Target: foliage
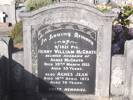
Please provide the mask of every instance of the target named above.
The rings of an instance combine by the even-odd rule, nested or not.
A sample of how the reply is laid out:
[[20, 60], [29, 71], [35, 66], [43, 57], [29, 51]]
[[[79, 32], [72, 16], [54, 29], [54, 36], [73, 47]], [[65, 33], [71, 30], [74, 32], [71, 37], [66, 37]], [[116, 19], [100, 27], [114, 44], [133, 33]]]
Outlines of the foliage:
[[25, 4], [26, 6], [27, 11], [30, 11], [35, 10], [43, 6], [45, 6], [52, 3], [52, 2], [56, 0], [27, 0]]
[[109, 12], [110, 11], [112, 7], [110, 5], [104, 4], [99, 4], [101, 5], [96, 5], [97, 9], [102, 12], [105, 13], [105, 12]]
[[128, 6], [125, 6], [121, 8], [121, 12], [119, 13], [118, 18], [114, 20], [114, 24], [115, 22], [114, 26], [115, 24], [119, 25], [117, 24], [122, 25], [123, 30], [126, 37], [126, 39], [128, 39], [127, 34], [128, 36], [128, 29], [127, 29], [130, 23], [130, 20], [128, 19], [130, 15], [131, 16], [133, 13], [133, 6], [132, 6], [126, 5]]
[[20, 22], [16, 23], [16, 24], [11, 31], [11, 36], [14, 41], [14, 43], [18, 43], [22, 42], [23, 38], [22, 24], [21, 20]]
[[130, 23], [130, 19], [129, 21], [128, 17], [133, 14], [133, 7], [131, 6], [125, 6], [122, 8], [122, 12], [120, 12], [120, 13], [117, 20], [118, 22], [119, 23], [124, 26], [128, 26]]
[[129, 21], [128, 17], [133, 14], [133, 6], [132, 6], [126, 5], [128, 6], [125, 6], [121, 8], [121, 12], [119, 13], [118, 18], [114, 20], [114, 24], [115, 23], [113, 27], [113, 34], [112, 49], [112, 54], [120, 54], [118, 53], [123, 54], [124, 52], [124, 45], [126, 40], [133, 39], [133, 38], [130, 34], [129, 36], [129, 29], [128, 27], [130, 23], [130, 19]]

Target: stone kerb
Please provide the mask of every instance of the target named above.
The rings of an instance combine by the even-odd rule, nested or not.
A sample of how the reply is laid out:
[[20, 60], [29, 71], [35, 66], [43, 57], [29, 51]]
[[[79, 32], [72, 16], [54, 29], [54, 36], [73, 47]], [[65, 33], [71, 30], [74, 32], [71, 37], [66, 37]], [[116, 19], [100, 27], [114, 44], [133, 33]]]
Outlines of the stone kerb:
[[[52, 26], [58, 24], [68, 23], [71, 24], [84, 26], [95, 31], [96, 31], [97, 39], [96, 61], [96, 77], [95, 96], [108, 97], [109, 97], [110, 79], [110, 71], [111, 51], [111, 46], [112, 26], [112, 21], [113, 15], [105, 15], [98, 11], [95, 7], [88, 5], [83, 4], [74, 2], [62, 2], [64, 3], [59, 3], [41, 8], [38, 10], [31, 12], [23, 13], [19, 16], [21, 16], [23, 20], [24, 46], [24, 60], [25, 70], [37, 76], [38, 76], [38, 58], [37, 51], [38, 43], [37, 45], [38, 36], [40, 29], [42, 29], [48, 26]], [[52, 29], [48, 29], [46, 30], [50, 30]]]

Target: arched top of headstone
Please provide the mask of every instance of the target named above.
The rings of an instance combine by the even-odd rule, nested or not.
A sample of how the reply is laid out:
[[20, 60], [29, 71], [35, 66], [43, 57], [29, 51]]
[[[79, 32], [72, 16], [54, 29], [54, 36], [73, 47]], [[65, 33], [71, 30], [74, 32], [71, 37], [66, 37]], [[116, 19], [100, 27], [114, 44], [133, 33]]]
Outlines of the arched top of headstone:
[[[86, 3], [82, 2], [79, 0], [79, 2], [77, 2], [73, 0], [69, 0], [64, 2], [58, 3], [57, 3], [43, 7], [37, 10], [30, 12], [25, 12], [20, 14], [21, 17], [31, 17], [36, 15], [42, 12], [55, 9], [62, 8], [68, 8], [68, 7], [72, 8], [76, 8], [83, 9], [87, 11], [91, 12], [97, 15], [97, 16], [106, 17], [110, 17], [111, 18], [115, 16], [111, 14], [104, 14], [96, 8], [93, 4], [89, 3], [85, 4]], [[86, 1], [88, 0], [84, 0]]]
[[26, 12], [20, 13], [20, 15], [23, 21], [26, 21], [27, 25], [31, 25], [32, 26], [37, 25], [38, 28], [40, 24], [41, 25], [48, 25], [56, 23], [69, 23], [69, 22], [78, 24], [86, 26], [91, 28], [95, 30], [98, 30], [98, 26], [103, 26], [104, 24], [104, 22], [108, 22], [112, 23], [112, 22], [114, 15], [106, 14], [104, 14], [98, 10], [95, 6], [82, 3], [78, 2], [60, 2], [62, 3], [57, 3], [43, 7], [37, 10], [30, 12]]

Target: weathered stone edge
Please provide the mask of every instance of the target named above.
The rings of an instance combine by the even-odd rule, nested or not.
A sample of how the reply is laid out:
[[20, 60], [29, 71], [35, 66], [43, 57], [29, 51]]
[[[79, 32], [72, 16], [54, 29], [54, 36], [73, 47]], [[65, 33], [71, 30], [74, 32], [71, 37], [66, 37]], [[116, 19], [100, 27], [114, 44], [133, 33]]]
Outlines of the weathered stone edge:
[[[39, 13], [49, 10], [59, 8], [71, 7], [72, 9], [74, 7], [81, 8], [81, 7], [85, 9], [86, 10], [88, 10], [92, 12], [93, 10], [93, 13], [97, 14], [98, 16], [107, 17], [112, 17], [112, 18], [116, 16], [115, 14], [109, 14], [107, 13], [105, 14], [99, 11], [98, 10], [94, 5], [79, 3], [81, 2], [63, 2], [59, 3], [56, 3], [46, 6], [43, 7], [38, 9], [38, 10], [33, 11], [29, 12], [24, 12], [19, 14], [21, 15], [19, 15], [21, 18], [32, 17], [38, 14]], [[92, 10], [89, 10], [90, 9]]]

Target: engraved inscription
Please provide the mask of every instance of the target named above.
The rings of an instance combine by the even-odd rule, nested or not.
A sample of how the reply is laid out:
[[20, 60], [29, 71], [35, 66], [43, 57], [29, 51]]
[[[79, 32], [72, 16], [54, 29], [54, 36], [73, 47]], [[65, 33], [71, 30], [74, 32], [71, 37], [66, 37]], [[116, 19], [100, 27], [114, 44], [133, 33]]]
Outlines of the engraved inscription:
[[96, 37], [92, 39], [93, 35], [96, 36], [96, 32], [93, 32], [92, 35], [86, 33], [79, 30], [69, 29], [64, 29], [66, 28], [63, 29], [55, 30], [48, 33], [44, 33], [43, 31], [39, 32], [38, 39], [38, 74], [40, 79], [49, 85], [44, 89], [39, 88], [41, 92], [48, 93], [57, 92], [59, 91], [67, 93], [80, 94], [94, 94], [95, 90], [95, 76], [96, 70], [95, 72], [96, 66]]

